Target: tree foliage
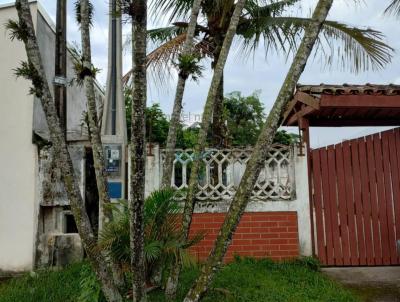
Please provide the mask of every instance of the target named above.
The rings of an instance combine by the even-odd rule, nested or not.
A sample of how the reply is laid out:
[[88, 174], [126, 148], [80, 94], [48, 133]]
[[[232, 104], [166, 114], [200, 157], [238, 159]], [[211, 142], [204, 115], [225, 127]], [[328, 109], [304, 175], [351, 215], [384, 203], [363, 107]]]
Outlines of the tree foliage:
[[228, 132], [228, 138], [230, 145], [237, 146], [247, 146], [255, 144], [259, 134], [265, 118], [264, 107], [260, 100], [260, 91], [257, 91], [250, 95], [245, 97], [240, 92], [236, 91], [230, 93], [225, 96], [223, 106], [224, 104], [224, 120], [226, 121]]
[[[237, 90], [226, 95], [224, 99], [224, 113], [223, 118], [227, 125], [228, 133], [228, 146], [238, 147], [253, 146], [256, 142], [262, 127], [265, 120], [265, 108], [260, 98], [260, 91], [256, 91], [248, 96], [244, 96]], [[168, 133], [169, 124], [169, 120], [162, 110], [159, 103], [155, 103], [146, 108], [146, 137], [148, 142], [159, 144], [161, 147], [165, 147]], [[183, 149], [191, 149], [195, 146], [198, 135], [198, 128], [194, 125], [188, 127], [181, 123], [178, 130], [176, 148]], [[284, 129], [277, 132], [274, 142], [288, 145], [297, 142], [298, 135], [286, 132]], [[128, 129], [128, 138], [129, 136], [131, 121], [131, 97], [130, 93], [125, 93], [127, 129]], [[212, 132], [210, 131], [208, 135], [208, 142], [211, 147], [212, 144]]]

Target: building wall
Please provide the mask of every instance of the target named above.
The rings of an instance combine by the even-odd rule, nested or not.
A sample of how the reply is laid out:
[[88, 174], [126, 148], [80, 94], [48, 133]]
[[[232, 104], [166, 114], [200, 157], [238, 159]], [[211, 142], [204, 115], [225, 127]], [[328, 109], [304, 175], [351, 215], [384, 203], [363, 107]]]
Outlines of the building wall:
[[[75, 83], [74, 85], [67, 85], [67, 136], [69, 141], [88, 141], [86, 126], [82, 125], [83, 118], [84, 114], [87, 110], [86, 93], [84, 86], [80, 86]], [[55, 26], [51, 19], [47, 14], [43, 8], [39, 5], [39, 13], [37, 17], [37, 37], [46, 75], [51, 88], [54, 76], [55, 48]], [[43, 137], [48, 138], [48, 128], [39, 99], [35, 98], [33, 129]], [[74, 63], [74, 59], [70, 51], [67, 51], [67, 81], [69, 82], [75, 78]], [[99, 85], [95, 85], [95, 91], [99, 105], [102, 105], [104, 96]], [[50, 92], [53, 93], [52, 87]]]
[[[15, 7], [0, 7], [0, 135], [0, 238], [0, 273], [6, 271], [19, 271], [32, 269], [33, 250], [37, 221], [36, 188], [35, 177], [37, 173], [37, 152], [36, 147], [32, 142], [32, 125], [33, 97], [27, 94], [31, 83], [22, 79], [16, 79], [13, 69], [17, 68], [21, 61], [26, 60], [25, 50], [23, 44], [17, 40], [11, 41], [4, 26], [9, 18], [17, 19]], [[32, 5], [32, 11], [34, 19], [36, 15], [36, 5]]]

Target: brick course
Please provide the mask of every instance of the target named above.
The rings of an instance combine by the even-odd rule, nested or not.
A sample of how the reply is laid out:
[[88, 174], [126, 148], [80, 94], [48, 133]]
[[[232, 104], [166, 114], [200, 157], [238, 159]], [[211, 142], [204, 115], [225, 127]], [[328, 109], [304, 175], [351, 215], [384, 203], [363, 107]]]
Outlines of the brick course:
[[[233, 240], [223, 261], [228, 262], [232, 261], [235, 255], [246, 256], [257, 258], [270, 258], [277, 261], [293, 258], [299, 256], [298, 225], [296, 212], [246, 212], [242, 217], [241, 221], [233, 237]], [[206, 259], [213, 245], [226, 213], [196, 213], [193, 217], [191, 228], [191, 235], [199, 231], [205, 231], [206, 235], [204, 239], [195, 246], [191, 248], [191, 253], [196, 257], [198, 261], [202, 261]]]

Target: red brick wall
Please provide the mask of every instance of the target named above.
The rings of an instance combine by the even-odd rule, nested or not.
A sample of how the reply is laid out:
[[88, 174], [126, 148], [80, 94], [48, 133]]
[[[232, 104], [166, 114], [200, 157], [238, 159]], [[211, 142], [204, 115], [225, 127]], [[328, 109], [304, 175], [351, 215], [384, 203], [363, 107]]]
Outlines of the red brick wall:
[[[298, 229], [297, 216], [297, 212], [248, 212], [243, 215], [224, 260], [227, 262], [232, 261], [235, 255], [246, 256], [257, 258], [270, 258], [276, 260], [281, 260], [295, 257], [299, 255]], [[191, 252], [196, 256], [199, 261], [206, 259], [213, 245], [222, 223], [224, 219], [225, 213], [198, 213], [194, 215], [191, 228], [191, 235], [200, 230], [205, 230], [206, 234], [205, 238], [195, 246], [191, 248]]]

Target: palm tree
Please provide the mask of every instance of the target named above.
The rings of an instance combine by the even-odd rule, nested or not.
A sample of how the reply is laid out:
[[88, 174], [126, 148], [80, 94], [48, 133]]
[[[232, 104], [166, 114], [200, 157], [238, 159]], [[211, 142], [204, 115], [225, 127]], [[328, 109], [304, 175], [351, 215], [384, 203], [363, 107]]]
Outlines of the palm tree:
[[239, 186], [218, 235], [213, 248], [196, 281], [185, 298], [183, 302], [197, 302], [207, 290], [211, 282], [213, 277], [220, 266], [230, 243], [233, 234], [236, 229], [242, 215], [249, 200], [256, 181], [263, 167], [276, 132], [280, 124], [281, 117], [286, 106], [292, 98], [297, 83], [306, 65], [307, 61], [318, 38], [320, 31], [334, 0], [319, 0], [312, 17], [312, 21], [305, 31], [304, 36], [281, 88], [273, 107], [270, 112], [251, 156], [248, 162]]
[[145, 112], [147, 97], [146, 56], [147, 30], [147, 0], [137, 0], [133, 2], [127, 0], [122, 1], [126, 6], [129, 15], [132, 19], [132, 64], [133, 68], [132, 73], [132, 82], [133, 86], [132, 93], [132, 105], [130, 159], [130, 195], [129, 202], [130, 224], [131, 264], [131, 269], [133, 276], [133, 302], [139, 302], [146, 301], [145, 280], [144, 237], [144, 227], [145, 161], [146, 152], [145, 133]]
[[[80, 72], [76, 75], [82, 82], [83, 80], [86, 90], [86, 94], [88, 110], [88, 116], [89, 136], [92, 147], [93, 158], [96, 176], [96, 182], [98, 190], [101, 210], [105, 217], [111, 222], [112, 214], [106, 205], [110, 203], [110, 198], [108, 192], [106, 171], [104, 165], [104, 153], [100, 133], [99, 120], [97, 112], [97, 107], [94, 86], [95, 73], [92, 72], [93, 68], [91, 57], [90, 28], [93, 8], [91, 2], [87, 0], [79, 0], [75, 2], [76, 17], [77, 21], [81, 28], [81, 41], [82, 47], [81, 66], [75, 71]], [[83, 74], [86, 75], [81, 78]]]
[[[176, 192], [169, 188], [154, 192], [146, 198], [144, 206], [144, 226], [145, 246], [144, 250], [146, 270], [146, 283], [153, 285], [159, 272], [164, 272], [164, 269], [168, 269], [170, 264], [174, 263], [176, 257], [180, 257], [185, 266], [190, 266], [195, 265], [195, 259], [189, 254], [189, 248], [196, 244], [204, 238], [204, 232], [199, 232], [188, 242], [184, 242], [180, 241], [180, 217], [181, 207], [179, 202], [176, 198]], [[114, 219], [104, 227], [99, 236], [100, 237], [99, 244], [100, 250], [106, 251], [108, 256], [125, 268], [129, 267], [130, 257], [130, 245], [129, 216], [128, 205], [126, 201], [121, 201], [112, 205], [114, 215]]]
[[[182, 240], [187, 242], [195, 204], [195, 197], [198, 180], [198, 174], [200, 170], [201, 161], [201, 157], [205, 147], [207, 135], [210, 125], [215, 100], [222, 80], [223, 72], [228, 56], [233, 41], [243, 8], [245, 4], [246, 0], [239, 0], [235, 6], [228, 25], [220, 51], [218, 59], [215, 66], [206, 102], [204, 107], [201, 124], [201, 128], [199, 130], [197, 142], [194, 149], [194, 159], [191, 169], [187, 195], [185, 201], [182, 218]], [[168, 282], [167, 287], [169, 290], [165, 292], [169, 298], [173, 298], [176, 292], [180, 273], [182, 265], [178, 258], [178, 260], [172, 270]]]
[[388, 7], [385, 9], [385, 13], [388, 14], [393, 14], [399, 17], [400, 17], [400, 0], [392, 0]]
[[[240, 50], [245, 58], [261, 44], [263, 44], [267, 57], [271, 51], [287, 56], [296, 52], [299, 42], [299, 38], [312, 19], [293, 16], [286, 12], [300, 0], [283, 0], [279, 1], [263, 0], [247, 0], [238, 25], [236, 36]], [[356, 72], [367, 69], [380, 69], [390, 62], [392, 49], [382, 41], [384, 36], [378, 31], [368, 28], [364, 29], [350, 26], [339, 22], [326, 20], [323, 24], [316, 48], [321, 55], [321, 59], [328, 64], [338, 61], [341, 68], [348, 68], [352, 71]], [[148, 32], [149, 40], [157, 46], [148, 56], [148, 65], [155, 69], [170, 65], [166, 63], [177, 61], [181, 49], [188, 23], [184, 21], [190, 11], [194, 0], [153, 0], [151, 6], [154, 15], [157, 19], [168, 14], [171, 26], [153, 29]], [[200, 15], [196, 30], [196, 48], [201, 56], [211, 58], [211, 67], [214, 68], [218, 59], [225, 34], [235, 6], [235, 0], [204, 0], [201, 5]], [[213, 134], [215, 138], [214, 144], [219, 145], [223, 142], [225, 134], [222, 119], [223, 83], [222, 79], [213, 109]], [[129, 79], [130, 73], [126, 73], [125, 80]]]

